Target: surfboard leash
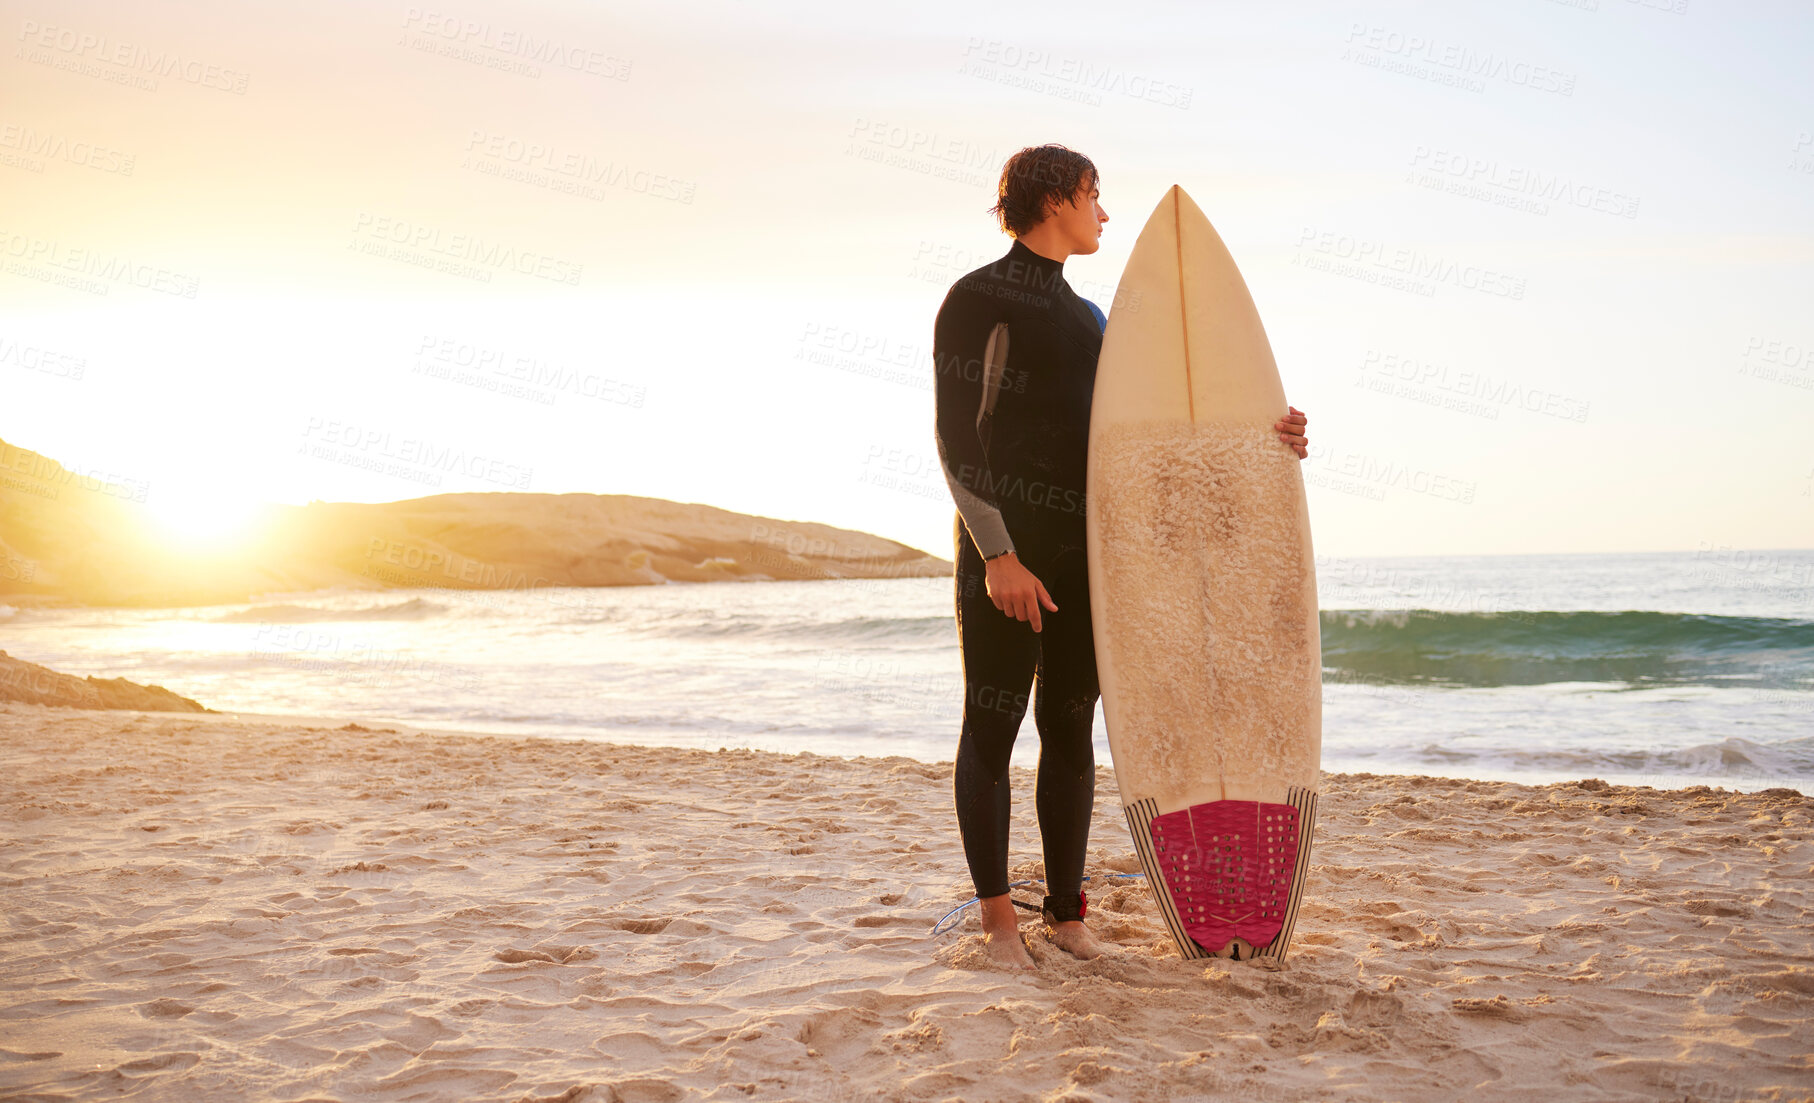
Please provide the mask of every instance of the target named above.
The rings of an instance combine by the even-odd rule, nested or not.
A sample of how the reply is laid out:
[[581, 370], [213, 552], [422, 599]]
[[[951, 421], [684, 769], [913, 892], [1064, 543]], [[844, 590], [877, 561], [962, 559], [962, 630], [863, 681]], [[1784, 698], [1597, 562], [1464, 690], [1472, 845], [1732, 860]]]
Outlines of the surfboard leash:
[[[960, 905], [949, 912], [936, 923], [929, 933], [929, 937], [935, 937], [956, 926], [953, 917], [959, 917], [964, 911], [980, 902], [980, 898], [973, 896], [969, 901]], [[1105, 879], [1124, 880], [1145, 879], [1145, 873], [1109, 873], [1095, 876]], [[1041, 906], [1009, 898], [1015, 906], [1024, 910], [1039, 913], [1043, 910]], [[1010, 892], [1015, 888], [1035, 884], [1045, 884], [1042, 879], [1030, 879], [1010, 883]], [[1088, 882], [1093, 878], [1087, 875], [1082, 880]]]

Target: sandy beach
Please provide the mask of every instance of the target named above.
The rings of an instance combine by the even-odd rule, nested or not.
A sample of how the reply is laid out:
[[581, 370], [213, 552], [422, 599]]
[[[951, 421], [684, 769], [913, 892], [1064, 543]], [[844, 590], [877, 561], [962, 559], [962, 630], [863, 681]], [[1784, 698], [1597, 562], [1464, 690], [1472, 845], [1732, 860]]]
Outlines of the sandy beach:
[[[1495, 783], [1367, 774], [1327, 775], [1309, 892], [1287, 968], [1179, 960], [1137, 881], [1093, 893], [1092, 922], [1114, 947], [1088, 964], [1059, 953], [1027, 922], [1038, 975], [1019, 977], [986, 966], [974, 919], [935, 940], [931, 924], [970, 895], [949, 807], [949, 768], [912, 761], [682, 750], [286, 720], [117, 712], [0, 705], [6, 938], [0, 1010], [0, 1096], [10, 1099], [545, 1100], [1151, 1100], [1235, 1097], [1268, 1100], [1785, 1100], [1814, 1098], [1814, 925], [1810, 801], [1798, 794]], [[1091, 872], [1135, 869], [1110, 771], [1100, 770]], [[1017, 805], [1016, 875], [1038, 876], [1029, 799]]]

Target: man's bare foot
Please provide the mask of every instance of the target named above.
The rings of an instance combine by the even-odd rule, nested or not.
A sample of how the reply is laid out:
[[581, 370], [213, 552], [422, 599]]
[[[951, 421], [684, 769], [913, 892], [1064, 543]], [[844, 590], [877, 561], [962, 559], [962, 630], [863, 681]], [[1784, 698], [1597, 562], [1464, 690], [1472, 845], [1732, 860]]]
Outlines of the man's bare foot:
[[1082, 960], [1094, 959], [1103, 953], [1103, 946], [1080, 919], [1058, 923], [1048, 927], [1049, 939], [1061, 949]]
[[992, 960], [1006, 968], [1031, 970], [1036, 967], [1020, 936], [1018, 918], [1009, 895], [1004, 894], [980, 900], [981, 919], [987, 941], [987, 952]]

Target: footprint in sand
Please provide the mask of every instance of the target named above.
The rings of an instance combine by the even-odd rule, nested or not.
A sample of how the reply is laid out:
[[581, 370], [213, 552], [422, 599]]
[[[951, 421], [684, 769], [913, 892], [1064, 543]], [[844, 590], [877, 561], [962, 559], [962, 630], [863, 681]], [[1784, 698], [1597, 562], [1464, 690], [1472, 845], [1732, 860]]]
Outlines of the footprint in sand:
[[142, 1005], [138, 1012], [145, 1018], [178, 1018], [191, 1014], [195, 1008], [173, 999], [161, 998]]
[[1513, 1002], [1502, 993], [1489, 998], [1467, 997], [1456, 997], [1451, 1002], [1452, 1009], [1460, 1012], [1516, 1021], [1528, 1017], [1526, 1010]]
[[493, 955], [495, 960], [510, 964], [530, 962], [542, 962], [556, 964], [565, 964], [595, 959], [599, 956], [596, 951], [586, 946], [556, 947], [533, 949], [510, 948], [499, 951]]

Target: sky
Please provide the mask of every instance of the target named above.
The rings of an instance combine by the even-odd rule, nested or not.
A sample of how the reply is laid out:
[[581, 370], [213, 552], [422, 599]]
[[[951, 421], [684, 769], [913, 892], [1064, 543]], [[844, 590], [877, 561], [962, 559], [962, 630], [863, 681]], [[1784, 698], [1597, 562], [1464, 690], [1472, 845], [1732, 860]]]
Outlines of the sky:
[[1659, 0], [1133, 5], [743, 3], [0, 0], [0, 439], [130, 486], [176, 529], [206, 534], [262, 502], [385, 501], [451, 491], [634, 493], [871, 531], [949, 557], [954, 513], [932, 440], [932, 320], [949, 285], [1011, 244], [987, 213], [1003, 161], [1022, 146], [1059, 141], [1093, 158], [1109, 218], [1100, 252], [1065, 262], [1072, 287], [1110, 311], [1129, 248], [1167, 186], [1182, 185], [1215, 224], [1249, 282], [1292, 403], [1309, 413], [1308, 493], [1318, 554], [1348, 556], [1814, 547], [1814, 37], [1806, 5]]

